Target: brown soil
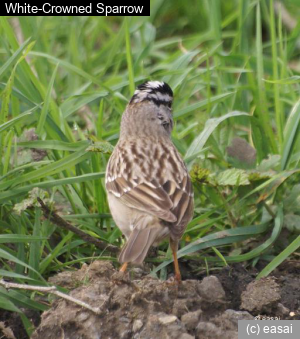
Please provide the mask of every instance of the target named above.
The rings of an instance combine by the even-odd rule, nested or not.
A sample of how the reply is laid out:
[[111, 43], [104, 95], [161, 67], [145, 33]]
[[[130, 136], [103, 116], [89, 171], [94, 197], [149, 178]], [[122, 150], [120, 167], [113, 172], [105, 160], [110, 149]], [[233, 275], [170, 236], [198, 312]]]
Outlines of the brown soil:
[[[89, 311], [64, 300], [56, 300], [49, 311], [43, 313], [40, 324], [34, 333], [32, 339], [50, 339], [63, 338], [67, 339], [122, 338], [147, 339], [158, 338], [171, 338], [188, 339], [197, 338], [232, 339], [237, 338], [237, 325], [239, 319], [254, 319], [254, 317], [279, 317], [283, 319], [300, 319], [300, 268], [298, 263], [286, 264], [275, 272], [273, 276], [255, 281], [256, 272], [247, 270], [240, 264], [225, 268], [214, 276], [205, 277], [200, 280], [184, 280], [180, 286], [171, 281], [162, 281], [143, 275], [143, 271], [138, 269], [122, 278], [109, 262], [97, 261], [89, 265], [85, 265], [79, 270], [75, 272], [63, 272], [50, 279], [50, 283], [69, 288], [72, 296], [86, 302], [95, 307], [102, 305], [101, 315], [96, 315]], [[12, 331], [17, 339], [27, 338], [18, 316], [8, 312], [1, 312], [0, 320], [4, 326]], [[37, 314], [32, 313], [27, 315], [36, 321]], [[3, 330], [0, 322], [0, 333], [5, 334]], [[4, 334], [3, 338], [10, 338]]]

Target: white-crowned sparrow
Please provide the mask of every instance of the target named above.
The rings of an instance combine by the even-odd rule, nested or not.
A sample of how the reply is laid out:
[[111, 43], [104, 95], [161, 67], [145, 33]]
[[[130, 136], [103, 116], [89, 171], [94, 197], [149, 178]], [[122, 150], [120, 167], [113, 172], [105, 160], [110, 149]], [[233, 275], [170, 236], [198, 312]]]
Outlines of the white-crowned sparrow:
[[128, 240], [120, 253], [119, 260], [123, 265], [120, 271], [125, 271], [128, 263], [142, 264], [151, 245], [156, 245], [165, 238], [169, 237], [174, 259], [175, 277], [179, 282], [181, 278], [177, 258], [178, 243], [193, 215], [193, 191], [188, 171], [181, 157], [172, 142], [170, 135], [173, 127], [172, 108], [173, 92], [167, 83], [156, 81], [149, 81], [138, 86], [122, 117], [120, 136], [119, 140], [108, 162], [106, 174], [106, 186], [111, 213], [117, 225]]

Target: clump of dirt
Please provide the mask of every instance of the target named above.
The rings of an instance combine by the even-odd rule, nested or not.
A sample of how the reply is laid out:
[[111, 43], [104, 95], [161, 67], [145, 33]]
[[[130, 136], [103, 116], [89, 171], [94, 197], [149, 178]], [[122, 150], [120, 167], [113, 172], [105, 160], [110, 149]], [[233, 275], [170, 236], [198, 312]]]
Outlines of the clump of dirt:
[[241, 299], [242, 299], [241, 308], [248, 311], [253, 312], [263, 312], [267, 313], [270, 312], [275, 311], [278, 306], [278, 303], [281, 298], [279, 286], [273, 277], [266, 277], [268, 278], [263, 278], [259, 280], [256, 280], [250, 283], [242, 294]]

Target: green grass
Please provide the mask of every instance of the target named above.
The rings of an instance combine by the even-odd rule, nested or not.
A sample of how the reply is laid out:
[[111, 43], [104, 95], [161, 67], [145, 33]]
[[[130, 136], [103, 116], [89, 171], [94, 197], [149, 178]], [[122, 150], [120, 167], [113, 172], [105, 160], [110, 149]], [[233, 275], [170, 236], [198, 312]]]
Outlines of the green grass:
[[[136, 85], [147, 79], [167, 80], [175, 94], [174, 109], [175, 128], [172, 137], [191, 172], [195, 193], [195, 214], [182, 240], [179, 255], [195, 262], [199, 272], [208, 272], [234, 262], [256, 265], [259, 259], [269, 262], [259, 277], [269, 274], [282, 262], [292, 256], [299, 246], [300, 204], [299, 170], [300, 150], [299, 130], [300, 122], [299, 96], [300, 90], [299, 36], [300, 24], [288, 30], [283, 18], [274, 12], [273, 1], [244, 0], [218, 1], [194, 0], [190, 2], [152, 0], [150, 17], [38, 17], [0, 18], [0, 225], [1, 229], [0, 244], [1, 276], [23, 282], [45, 285], [49, 276], [66, 269], [75, 269], [85, 262], [97, 259], [117, 261], [108, 251], [100, 252], [94, 247], [42, 217], [42, 211], [36, 199], [40, 197], [83, 231], [108, 243], [121, 247], [124, 241], [109, 214], [103, 179], [109, 155], [118, 138], [120, 119]], [[46, 307], [35, 300], [33, 295], [6, 291], [0, 287], [0, 307], [19, 312], [22, 306], [42, 310]], [[154, 275], [166, 276], [165, 267], [172, 262], [165, 242], [157, 258], [152, 258]], [[299, 23], [300, 7], [296, 0], [285, 0], [283, 5]], [[244, 139], [256, 150], [256, 158], [246, 145], [230, 153], [228, 149], [236, 137]], [[283, 251], [281, 232], [285, 227], [288, 247]], [[29, 334], [32, 330], [29, 320], [22, 313], [22, 320]]]

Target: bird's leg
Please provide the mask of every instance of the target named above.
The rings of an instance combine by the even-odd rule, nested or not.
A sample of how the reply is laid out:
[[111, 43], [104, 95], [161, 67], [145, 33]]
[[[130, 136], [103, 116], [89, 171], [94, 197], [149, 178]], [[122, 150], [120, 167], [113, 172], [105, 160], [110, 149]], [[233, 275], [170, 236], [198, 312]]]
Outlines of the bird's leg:
[[170, 245], [172, 252], [174, 261], [175, 279], [178, 282], [176, 283], [181, 283], [181, 275], [178, 262], [177, 255], [178, 245], [178, 241], [176, 241], [170, 238]]
[[128, 262], [125, 262], [121, 267], [119, 271], [120, 272], [125, 273], [126, 270], [128, 265]]
[[128, 262], [124, 262], [126, 263], [123, 263], [120, 269], [112, 275], [112, 279], [113, 283], [118, 285], [120, 284], [129, 282], [129, 276], [130, 275], [126, 274], [126, 270], [128, 265]]

